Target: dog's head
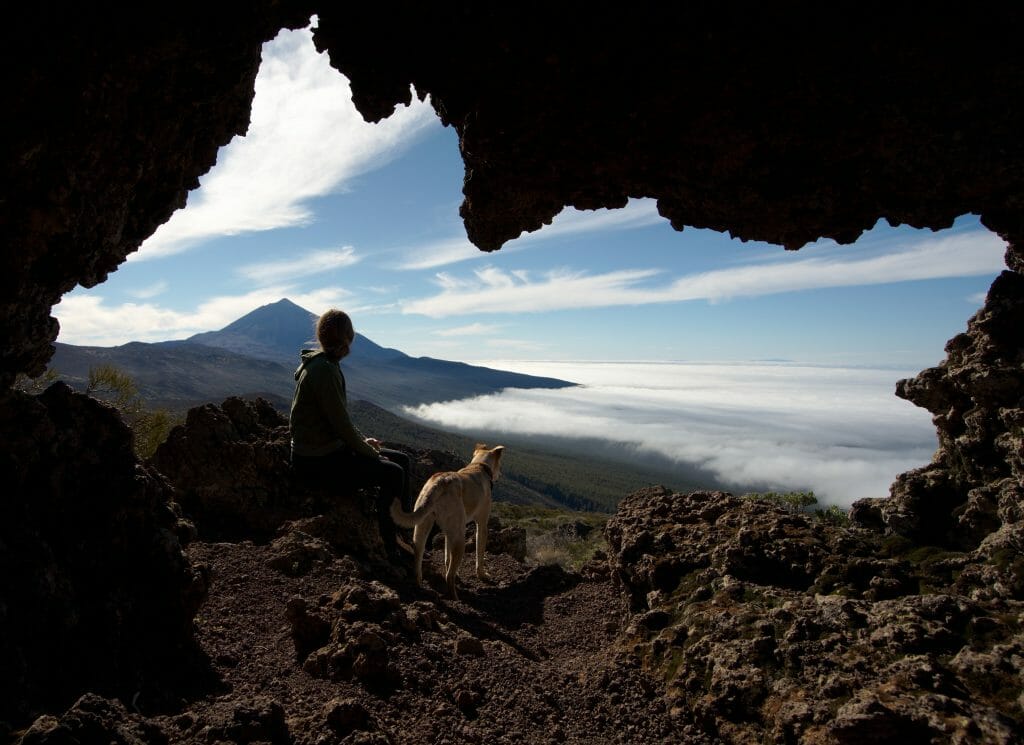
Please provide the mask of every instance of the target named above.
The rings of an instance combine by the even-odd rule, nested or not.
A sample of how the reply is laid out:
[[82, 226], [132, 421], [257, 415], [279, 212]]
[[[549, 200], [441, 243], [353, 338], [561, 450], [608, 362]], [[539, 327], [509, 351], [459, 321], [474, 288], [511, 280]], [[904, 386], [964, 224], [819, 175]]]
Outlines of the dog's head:
[[492, 475], [492, 480], [496, 481], [499, 476], [500, 466], [502, 455], [504, 451], [504, 446], [498, 446], [491, 448], [484, 444], [476, 444], [471, 463], [484, 463], [490, 468]]

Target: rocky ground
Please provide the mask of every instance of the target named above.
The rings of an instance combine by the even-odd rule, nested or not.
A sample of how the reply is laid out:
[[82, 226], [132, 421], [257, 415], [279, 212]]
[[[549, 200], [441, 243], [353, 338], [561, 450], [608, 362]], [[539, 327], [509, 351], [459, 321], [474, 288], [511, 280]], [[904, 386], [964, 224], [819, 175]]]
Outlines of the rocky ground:
[[[715, 492], [676, 493], [656, 486], [626, 496], [603, 530], [608, 549], [573, 571], [527, 559], [527, 532], [513, 525], [491, 525], [490, 582], [476, 580], [471, 559], [462, 566], [459, 601], [444, 597], [434, 548], [424, 588], [384, 560], [369, 493], [326, 498], [292, 481], [286, 468], [287, 430], [266, 402], [233, 400], [193, 411], [149, 465], [135, 463], [124, 427], [112, 412], [58, 385], [37, 399], [20, 396], [11, 483], [24, 494], [49, 479], [51, 499], [8, 500], [0, 527], [0, 576], [12, 585], [0, 595], [0, 659], [4, 667], [0, 738], [33, 745], [95, 742], [156, 745], [168, 743], [695, 743], [1024, 743], [1024, 589], [1019, 488], [1006, 481], [999, 499], [1000, 526], [975, 547], [921, 542], [884, 528], [884, 516], [870, 504], [860, 507], [864, 522], [825, 521], [766, 502]], [[456, 455], [412, 450], [415, 481], [457, 459]], [[89, 446], [103, 457], [67, 458]], [[576, 525], [557, 539], [583, 535]], [[110, 464], [124, 464], [113, 482]]]
[[460, 601], [447, 600], [437, 568], [441, 552], [434, 549], [423, 589], [389, 568], [340, 555], [325, 541], [304, 534], [270, 544], [194, 542], [187, 550], [193, 563], [210, 567], [211, 594], [195, 619], [198, 643], [209, 665], [200, 690], [170, 711], [153, 710], [142, 694], [126, 706], [90, 695], [60, 719], [41, 718], [23, 742], [54, 742], [57, 729], [81, 738], [88, 731], [108, 733], [114, 742], [475, 743], [612, 742], [678, 742], [657, 681], [640, 669], [634, 658], [620, 655], [615, 640], [627, 620], [604, 563], [591, 564], [581, 575], [552, 566], [529, 566], [508, 555], [489, 555], [490, 583], [476, 580], [471, 560], [462, 565]]
[[426, 587], [416, 588], [406, 574], [374, 557], [356, 559], [331, 543], [332, 521], [316, 518], [290, 522], [272, 542], [192, 542], [187, 558], [210, 573], [210, 595], [194, 619], [200, 662], [176, 701], [150, 699], [145, 687], [124, 703], [88, 694], [63, 715], [38, 718], [20, 742], [217, 743], [749, 743], [1020, 743], [1024, 679], [1024, 602], [979, 591], [1004, 581], [1007, 568], [979, 563], [967, 553], [923, 549], [855, 527], [830, 525], [770, 505], [718, 493], [678, 494], [654, 487], [628, 496], [606, 530], [610, 548], [573, 573], [555, 565], [532, 565], [507, 554], [488, 555], [491, 581], [477, 581], [470, 560], [461, 569], [459, 602], [445, 598], [437, 547], [431, 552]]

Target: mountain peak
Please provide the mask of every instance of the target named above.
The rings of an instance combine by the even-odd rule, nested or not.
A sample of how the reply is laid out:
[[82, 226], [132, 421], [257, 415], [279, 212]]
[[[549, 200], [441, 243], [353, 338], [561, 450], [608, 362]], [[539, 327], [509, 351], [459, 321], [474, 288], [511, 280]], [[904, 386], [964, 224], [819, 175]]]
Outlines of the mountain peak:
[[283, 361], [295, 361], [301, 348], [315, 346], [315, 331], [316, 315], [284, 297], [275, 303], [264, 305], [246, 314], [218, 331], [205, 332], [189, 337], [187, 341], [226, 349], [259, 358]]
[[[290, 363], [297, 361], [300, 349], [317, 347], [315, 328], [318, 316], [285, 297], [278, 301], [256, 308], [218, 331], [204, 332], [189, 337], [186, 341], [225, 349], [257, 358]], [[384, 348], [357, 332], [352, 355], [353, 359], [392, 360], [407, 357], [401, 351]]]
[[268, 324], [272, 326], [279, 326], [283, 324], [305, 324], [308, 330], [313, 330], [317, 315], [286, 298], [279, 301], [261, 306], [246, 314], [222, 329], [220, 331], [228, 331], [234, 328], [248, 328]]

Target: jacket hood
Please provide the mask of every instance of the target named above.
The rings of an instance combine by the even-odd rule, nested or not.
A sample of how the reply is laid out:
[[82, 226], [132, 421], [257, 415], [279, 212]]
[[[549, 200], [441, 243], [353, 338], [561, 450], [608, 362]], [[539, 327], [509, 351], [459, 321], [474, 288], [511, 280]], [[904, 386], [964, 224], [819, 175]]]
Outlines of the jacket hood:
[[325, 353], [321, 350], [302, 350], [300, 355], [301, 359], [301, 363], [295, 371], [294, 378], [297, 381], [300, 375], [307, 364], [318, 357], [326, 357]]

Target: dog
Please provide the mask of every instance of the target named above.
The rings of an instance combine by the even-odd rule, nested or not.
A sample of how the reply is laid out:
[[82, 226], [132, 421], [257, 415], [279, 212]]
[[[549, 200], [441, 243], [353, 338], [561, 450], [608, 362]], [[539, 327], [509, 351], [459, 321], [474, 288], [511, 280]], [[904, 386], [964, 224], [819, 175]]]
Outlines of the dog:
[[482, 565], [487, 541], [487, 527], [492, 501], [492, 488], [499, 475], [504, 446], [490, 447], [477, 443], [470, 463], [458, 471], [436, 473], [427, 480], [419, 494], [412, 513], [404, 511], [397, 498], [390, 507], [391, 517], [398, 526], [414, 529], [413, 535], [416, 583], [422, 585], [422, 563], [426, 542], [433, 526], [437, 524], [445, 539], [445, 577], [449, 596], [454, 600], [458, 599], [455, 584], [456, 577], [465, 552], [466, 534], [465, 525], [471, 521], [476, 522], [476, 575], [483, 580], [490, 579]]

